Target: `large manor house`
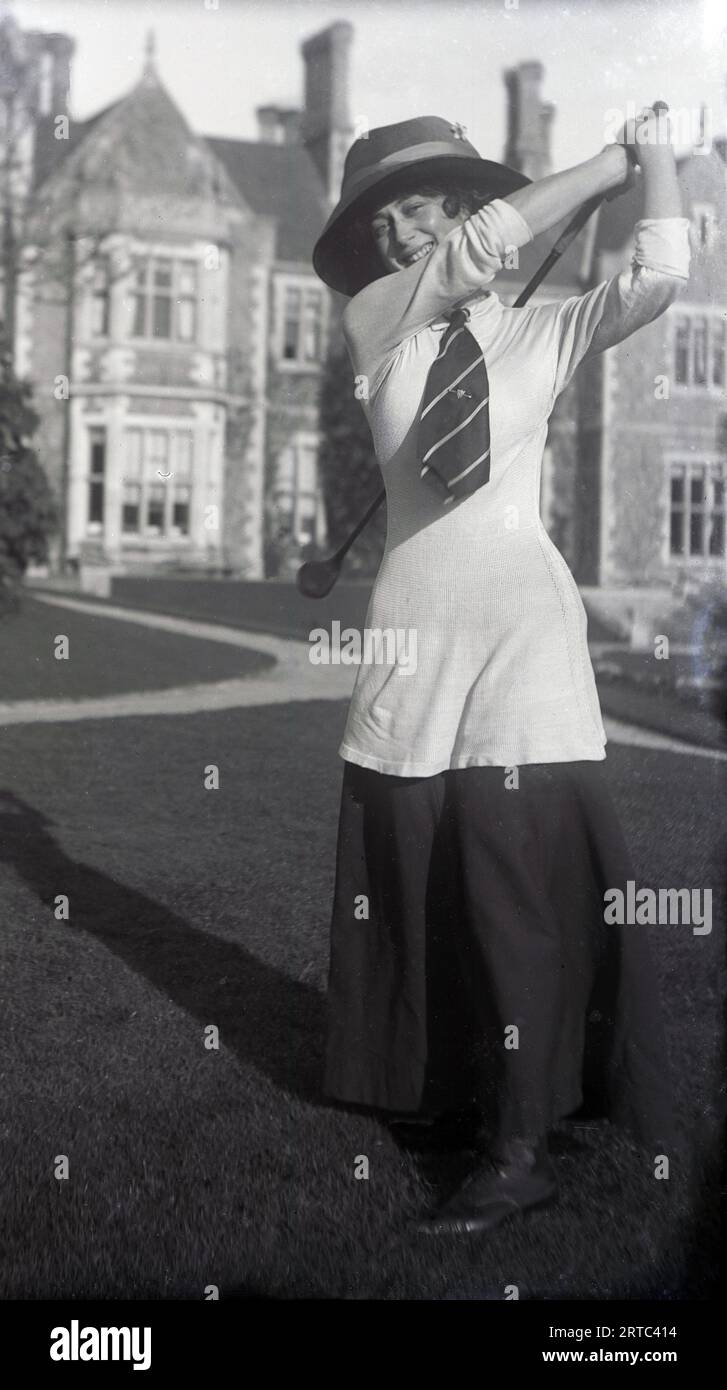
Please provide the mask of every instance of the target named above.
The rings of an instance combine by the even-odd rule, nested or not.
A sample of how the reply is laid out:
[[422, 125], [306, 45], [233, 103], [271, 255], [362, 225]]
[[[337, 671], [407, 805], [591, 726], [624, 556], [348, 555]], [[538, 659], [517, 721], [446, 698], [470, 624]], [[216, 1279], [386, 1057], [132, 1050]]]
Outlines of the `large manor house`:
[[[32, 383], [38, 415], [37, 452], [59, 499], [63, 523], [54, 542], [52, 565], [104, 565], [116, 573], [182, 569], [260, 578], [275, 572], [275, 538], [288, 537], [298, 548], [326, 544], [326, 510], [318, 476], [321, 389], [327, 352], [339, 348], [342, 299], [322, 286], [311, 267], [312, 247], [338, 195], [345, 153], [355, 135], [349, 105], [349, 67], [354, 31], [349, 22], [337, 21], [302, 42], [302, 107], [259, 106], [257, 140], [221, 138], [193, 131], [164, 86], [151, 39], [129, 94], [82, 122], [68, 108], [74, 41], [65, 34], [23, 30], [8, 16], [0, 24], [0, 101], [4, 106], [4, 192], [2, 312], [18, 375]], [[551, 424], [542, 480], [542, 518], [582, 584], [599, 586], [658, 585], [724, 574], [727, 431], [725, 400], [727, 286], [725, 139], [717, 136], [679, 159], [684, 208], [692, 223], [693, 271], [689, 286], [661, 319], [586, 366], [560, 398]], [[637, 191], [604, 205], [531, 302], [574, 295], [629, 265], [639, 195]], [[500, 157], [535, 179], [549, 172], [553, 107], [542, 100], [543, 67], [532, 60], [504, 73], [508, 139]], [[550, 241], [540, 237], [497, 282], [502, 298], [511, 303], [549, 249]]]

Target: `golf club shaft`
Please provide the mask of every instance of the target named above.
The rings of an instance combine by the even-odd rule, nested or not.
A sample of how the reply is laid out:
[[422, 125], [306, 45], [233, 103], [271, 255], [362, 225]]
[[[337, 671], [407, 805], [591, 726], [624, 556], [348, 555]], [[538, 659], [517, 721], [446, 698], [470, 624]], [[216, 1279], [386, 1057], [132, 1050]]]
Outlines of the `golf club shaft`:
[[[562, 255], [603, 200], [603, 195], [597, 195], [583, 204], [568, 224], [541, 265], [515, 301], [512, 307], [523, 307], [532, 294]], [[385, 499], [386, 489], [382, 488], [343, 544], [331, 559], [336, 562], [342, 562], [349, 549]]]
[[603, 200], [603, 195], [597, 195], [582, 205], [568, 224], [539, 268], [514, 302], [512, 307], [523, 307], [532, 294], [575, 238], [593, 213]]
[[350, 534], [340, 548], [331, 558], [334, 562], [341, 562], [351, 546], [368, 523], [381, 504], [385, 496], [385, 489], [381, 489], [368, 508], [356, 524]]

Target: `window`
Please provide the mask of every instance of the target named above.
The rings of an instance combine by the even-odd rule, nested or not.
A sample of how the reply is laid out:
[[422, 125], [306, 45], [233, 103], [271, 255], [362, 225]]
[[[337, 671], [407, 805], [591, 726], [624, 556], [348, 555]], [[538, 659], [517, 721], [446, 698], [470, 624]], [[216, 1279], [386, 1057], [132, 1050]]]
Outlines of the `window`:
[[700, 316], [693, 319], [693, 380], [695, 385], [705, 385], [707, 381], [707, 341], [708, 335], [707, 320], [705, 316]]
[[189, 535], [190, 523], [193, 461], [193, 438], [190, 431], [130, 428], [125, 432], [122, 501], [122, 534], [152, 538], [177, 538]]
[[103, 529], [105, 494], [106, 441], [106, 431], [102, 428], [91, 428], [89, 432], [89, 476], [87, 530], [89, 534], [99, 533]]
[[303, 436], [293, 440], [279, 458], [273, 494], [273, 499], [278, 520], [284, 522], [289, 533], [301, 544], [317, 539], [322, 540], [323, 510], [319, 494], [318, 471], [318, 440], [313, 436], [307, 437]]
[[315, 366], [322, 361], [324, 342], [324, 303], [323, 292], [314, 286], [309, 286], [303, 280], [297, 282], [281, 281], [281, 299], [279, 337], [279, 357], [282, 362], [305, 366]]
[[675, 374], [676, 382], [680, 384], [687, 384], [689, 380], [689, 357], [690, 327], [689, 320], [682, 317], [677, 320], [675, 330]]
[[140, 526], [142, 485], [142, 431], [133, 429], [125, 431], [122, 494], [122, 534], [137, 534]]
[[108, 257], [102, 256], [96, 262], [93, 269], [91, 308], [91, 333], [93, 337], [108, 337], [109, 329], [110, 305], [110, 267]]
[[670, 537], [669, 550], [671, 558], [720, 558], [725, 556], [725, 466], [721, 464], [686, 464], [672, 464], [670, 482]]
[[674, 341], [674, 376], [676, 384], [714, 390], [725, 391], [725, 314], [712, 311], [686, 313], [682, 310], [675, 318]]
[[698, 249], [705, 248], [709, 250], [713, 247], [718, 231], [714, 205], [710, 203], [695, 202], [692, 208], [692, 225]]
[[137, 259], [134, 268], [132, 337], [152, 338], [185, 342], [195, 342], [197, 329], [198, 274], [196, 261], [177, 261], [162, 256], [148, 259]]
[[713, 386], [720, 387], [725, 384], [725, 339], [727, 324], [724, 318], [714, 320], [712, 328], [712, 370], [711, 381]]
[[145, 434], [145, 465], [144, 470], [146, 483], [145, 512], [145, 534], [153, 536], [163, 535], [165, 527], [165, 509], [168, 475], [169, 436], [165, 431], [153, 430]]
[[192, 480], [192, 436], [188, 433], [176, 433], [176, 453], [170, 522], [171, 534], [178, 536], [189, 535]]
[[302, 290], [289, 286], [285, 289], [284, 329], [283, 334], [283, 346], [282, 355], [285, 360], [298, 360], [302, 307]]
[[194, 342], [196, 335], [197, 295], [197, 268], [195, 262], [183, 262], [179, 264], [177, 287], [178, 296], [177, 303], [177, 336], [181, 341]]

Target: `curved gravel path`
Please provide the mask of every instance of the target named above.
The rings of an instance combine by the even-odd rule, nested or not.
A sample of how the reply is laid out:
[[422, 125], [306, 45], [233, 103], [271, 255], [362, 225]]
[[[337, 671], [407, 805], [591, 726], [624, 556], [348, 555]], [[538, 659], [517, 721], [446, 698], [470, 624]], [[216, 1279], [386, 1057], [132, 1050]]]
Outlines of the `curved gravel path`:
[[[36, 722], [64, 722], [134, 716], [179, 715], [298, 701], [347, 699], [352, 691], [356, 667], [311, 665], [308, 643], [191, 619], [178, 618], [38, 592], [32, 597], [45, 604], [184, 635], [269, 653], [278, 664], [264, 675], [234, 678], [215, 682], [191, 683], [168, 689], [133, 692], [96, 698], [27, 700], [0, 704], [0, 727]], [[722, 761], [727, 760], [727, 752], [701, 747], [605, 716], [604, 724], [609, 742]]]

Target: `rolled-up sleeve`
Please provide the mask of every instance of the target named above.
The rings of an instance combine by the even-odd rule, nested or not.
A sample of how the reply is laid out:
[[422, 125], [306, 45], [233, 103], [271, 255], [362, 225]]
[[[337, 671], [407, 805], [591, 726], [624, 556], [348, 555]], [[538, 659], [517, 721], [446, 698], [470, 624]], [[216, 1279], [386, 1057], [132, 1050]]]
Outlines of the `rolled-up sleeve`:
[[509, 253], [532, 240], [532, 232], [522, 216], [505, 200], [496, 199], [468, 218], [449, 233], [424, 260], [411, 267], [383, 277], [367, 286], [348, 303], [343, 315], [343, 329], [355, 370], [373, 375], [387, 356], [409, 337], [491, 281], [502, 268]]
[[630, 267], [582, 296], [574, 296], [551, 308], [555, 321], [557, 348], [555, 395], [563, 390], [581, 361], [625, 339], [638, 329], [657, 318], [675, 299], [689, 277], [690, 253], [688, 233], [689, 223], [686, 218], [643, 219], [636, 224], [634, 250]]

